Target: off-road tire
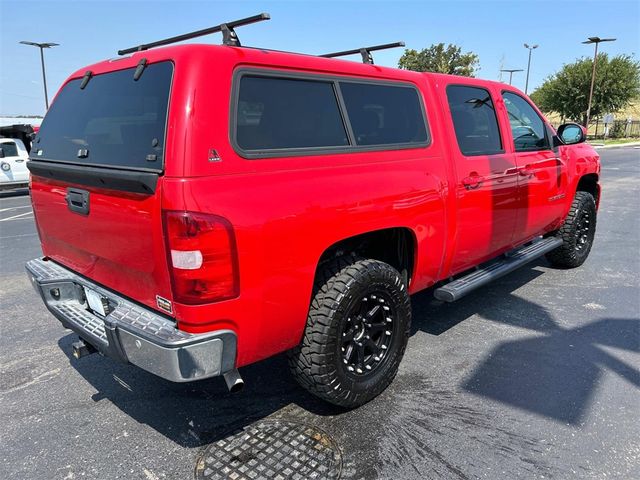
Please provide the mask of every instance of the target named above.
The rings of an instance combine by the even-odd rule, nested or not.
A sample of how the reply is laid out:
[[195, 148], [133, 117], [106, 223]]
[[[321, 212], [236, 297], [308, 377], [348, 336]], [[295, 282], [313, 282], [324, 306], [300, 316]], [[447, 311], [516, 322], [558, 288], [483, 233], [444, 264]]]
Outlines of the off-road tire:
[[582, 265], [587, 258], [592, 247], [595, 234], [597, 213], [595, 201], [592, 195], [587, 192], [577, 191], [570, 210], [562, 226], [555, 235], [563, 240], [562, 245], [546, 254], [546, 258], [552, 265], [562, 268], [574, 268]]
[[[395, 377], [406, 347], [410, 331], [411, 311], [410, 301], [401, 274], [389, 265], [381, 261], [345, 256], [330, 261], [320, 267], [316, 277], [314, 291], [301, 344], [289, 352], [289, 363], [294, 377], [309, 392], [326, 401], [345, 408], [354, 408], [371, 400], [385, 390]], [[349, 371], [344, 356], [344, 336], [354, 331], [353, 311], [364, 306], [367, 310], [372, 298], [377, 301], [384, 297], [386, 303], [380, 304], [389, 307], [383, 312], [378, 309], [376, 315], [393, 312], [393, 320], [384, 317], [393, 330], [385, 354], [372, 371], [365, 371], [358, 374], [354, 371]], [[366, 297], [369, 303], [365, 305], [362, 300]], [[365, 320], [359, 324], [364, 328]], [[355, 352], [358, 359], [360, 352]], [[358, 315], [361, 319], [367, 316]]]

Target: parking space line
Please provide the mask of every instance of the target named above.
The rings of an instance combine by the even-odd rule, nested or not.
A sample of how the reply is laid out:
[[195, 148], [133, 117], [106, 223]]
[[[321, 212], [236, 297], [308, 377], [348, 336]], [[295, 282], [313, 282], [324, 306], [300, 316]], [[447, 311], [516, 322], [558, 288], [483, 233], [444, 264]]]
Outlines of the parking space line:
[[16, 219], [20, 219], [20, 217], [25, 217], [26, 215], [30, 215], [34, 212], [30, 211], [28, 212], [26, 212], [2, 219], [0, 219], [0, 222], [3, 222]]
[[0, 209], [0, 213], [7, 211], [24, 208], [31, 208], [31, 205], [19, 205], [21, 206], [9, 207]]
[[37, 236], [37, 233], [31, 233], [29, 234], [14, 235], [4, 236], [0, 236], [0, 240], [7, 239], [16, 238], [29, 237], [33, 236]]

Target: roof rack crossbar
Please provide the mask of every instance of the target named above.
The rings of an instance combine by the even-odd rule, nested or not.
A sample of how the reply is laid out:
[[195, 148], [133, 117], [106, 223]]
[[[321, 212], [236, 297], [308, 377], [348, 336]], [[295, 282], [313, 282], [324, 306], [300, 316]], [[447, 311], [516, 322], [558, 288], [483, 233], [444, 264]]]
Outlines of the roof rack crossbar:
[[401, 41], [392, 43], [378, 45], [356, 49], [320, 55], [321, 57], [330, 58], [356, 54], [361, 53], [363, 63], [368, 64], [373, 64], [373, 58], [370, 52], [374, 51], [393, 48], [400, 47], [404, 47], [405, 43]]
[[117, 51], [119, 55], [124, 55], [156, 47], [179, 42], [219, 32], [223, 32], [223, 44], [230, 46], [240, 46], [240, 42], [234, 28], [270, 19], [269, 13], [263, 13], [253, 16], [233, 21], [220, 24], [220, 25], [188, 33], [153, 42]]

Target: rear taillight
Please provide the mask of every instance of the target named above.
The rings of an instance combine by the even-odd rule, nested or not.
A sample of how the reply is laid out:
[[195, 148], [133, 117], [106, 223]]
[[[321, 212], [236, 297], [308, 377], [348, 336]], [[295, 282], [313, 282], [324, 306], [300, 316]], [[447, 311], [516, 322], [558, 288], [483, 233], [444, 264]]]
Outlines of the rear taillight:
[[172, 278], [174, 301], [186, 304], [201, 304], [233, 298], [239, 295], [239, 284], [236, 243], [233, 229], [229, 221], [219, 216], [194, 212], [174, 211], [164, 211], [165, 236], [167, 245], [169, 266]]

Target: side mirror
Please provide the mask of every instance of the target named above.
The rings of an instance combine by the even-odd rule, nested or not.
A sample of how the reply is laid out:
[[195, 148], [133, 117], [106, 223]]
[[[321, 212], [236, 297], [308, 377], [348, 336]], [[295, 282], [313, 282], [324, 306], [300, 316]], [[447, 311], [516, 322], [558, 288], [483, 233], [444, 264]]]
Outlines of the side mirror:
[[5, 158], [5, 154], [3, 149], [0, 146], [0, 158]]
[[582, 126], [576, 123], [567, 123], [560, 126], [557, 131], [557, 136], [560, 140], [562, 144], [567, 145], [571, 145], [581, 143], [586, 141], [587, 135], [586, 129]]

